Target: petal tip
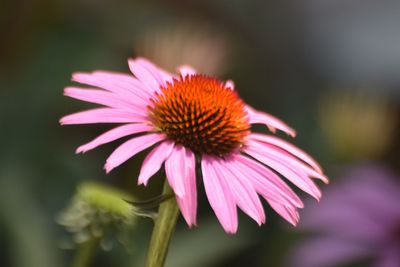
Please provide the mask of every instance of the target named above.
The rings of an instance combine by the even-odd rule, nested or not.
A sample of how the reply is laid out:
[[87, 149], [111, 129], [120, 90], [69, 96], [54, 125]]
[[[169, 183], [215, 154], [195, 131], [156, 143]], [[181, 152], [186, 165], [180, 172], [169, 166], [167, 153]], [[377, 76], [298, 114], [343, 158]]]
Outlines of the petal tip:
[[104, 164], [104, 169], [107, 175], [108, 174], [109, 174], [113, 168], [109, 162], [106, 162], [105, 166]]
[[65, 118], [67, 117], [63, 117], [58, 121], [60, 125], [65, 125], [67, 123]]
[[82, 152], [82, 154], [88, 151], [82, 146], [81, 146], [79, 147], [75, 150], [76, 155], [77, 154], [81, 154]]
[[139, 174], [138, 180], [137, 184], [140, 185], [147, 186], [148, 182], [148, 179], [144, 179], [146, 178], [142, 176], [144, 175]]

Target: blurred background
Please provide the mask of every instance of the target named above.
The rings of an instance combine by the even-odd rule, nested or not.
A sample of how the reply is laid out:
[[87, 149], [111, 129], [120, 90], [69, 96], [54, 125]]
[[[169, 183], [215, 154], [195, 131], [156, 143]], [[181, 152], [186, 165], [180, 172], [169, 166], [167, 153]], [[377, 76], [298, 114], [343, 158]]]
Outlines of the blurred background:
[[[189, 64], [201, 71], [221, 78], [234, 80], [239, 93], [250, 105], [275, 115], [297, 129], [298, 137], [291, 141], [318, 159], [331, 179], [331, 185], [321, 187], [324, 193], [320, 206], [303, 194], [307, 204], [298, 228], [293, 228], [267, 207], [267, 223], [262, 228], [241, 213], [238, 235], [225, 235], [202, 193], [199, 197], [198, 227], [190, 231], [180, 217], [166, 265], [171, 267], [202, 266], [253, 266], [296, 267], [361, 266], [400, 267], [400, 186], [400, 139], [400, 2], [395, 0], [311, 0], [253, 1], [227, 0], [214, 1], [176, 0], [125, 0], [105, 1], [83, 0], [56, 1], [46, 0], [1, 0], [0, 8], [0, 266], [39, 267], [70, 266], [77, 256], [76, 249], [93, 235], [102, 239], [91, 266], [142, 266], [151, 233], [152, 221], [147, 218], [132, 219], [122, 207], [109, 210], [100, 203], [102, 186], [87, 189], [87, 181], [102, 183], [122, 191], [135, 199], [144, 199], [155, 196], [160, 192], [163, 176], [162, 172], [145, 188], [135, 186], [139, 168], [145, 154], [141, 154], [108, 175], [103, 172], [104, 159], [117, 146], [116, 142], [83, 155], [74, 155], [74, 149], [110, 127], [102, 125], [60, 127], [58, 121], [63, 115], [84, 109], [90, 106], [63, 96], [63, 87], [71, 85], [70, 78], [73, 72], [101, 69], [128, 72], [127, 57], [145, 56], [172, 72], [178, 64]], [[340, 229], [355, 229], [361, 224], [364, 230], [354, 237]], [[342, 234], [334, 240], [328, 236], [338, 236], [336, 229]], [[348, 203], [359, 203], [352, 210]], [[380, 228], [380, 235], [371, 233]]]

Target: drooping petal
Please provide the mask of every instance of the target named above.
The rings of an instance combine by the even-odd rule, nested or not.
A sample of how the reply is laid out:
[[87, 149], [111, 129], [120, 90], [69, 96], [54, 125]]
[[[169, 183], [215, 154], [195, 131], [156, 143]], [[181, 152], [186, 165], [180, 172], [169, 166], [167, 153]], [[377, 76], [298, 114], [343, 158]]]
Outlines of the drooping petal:
[[292, 206], [286, 206], [279, 203], [275, 202], [271, 200], [267, 200], [269, 204], [275, 211], [276, 212], [286, 220], [294, 226], [295, 226], [298, 224], [299, 220], [299, 214], [296, 208]]
[[184, 165], [187, 171], [187, 175], [184, 180], [185, 194], [183, 197], [177, 196], [176, 198], [182, 214], [189, 227], [196, 225], [197, 203], [197, 195], [196, 180], [195, 161], [195, 157], [192, 151], [185, 149]]
[[282, 162], [278, 160], [260, 153], [261, 152], [251, 147], [245, 147], [244, 152], [251, 156], [280, 173], [295, 185], [312, 196], [318, 200], [321, 198], [321, 192], [311, 179], [305, 175], [305, 173], [300, 170], [294, 169]]
[[249, 106], [245, 106], [248, 112], [249, 118], [249, 122], [252, 124], [265, 124], [271, 132], [275, 132], [276, 130], [277, 129], [282, 131], [293, 137], [297, 136], [296, 135], [296, 131], [290, 127], [285, 123], [273, 116], [264, 112], [258, 111]]
[[104, 133], [93, 140], [77, 148], [76, 153], [83, 153], [95, 148], [103, 144], [105, 144], [126, 136], [138, 133], [144, 132], [148, 132], [154, 130], [154, 127], [150, 125], [144, 124], [127, 124], [112, 129]]
[[236, 204], [248, 215], [252, 218], [260, 225], [265, 223], [265, 213], [263, 207], [259, 198], [256, 191], [251, 183], [246, 179], [244, 179], [235, 172], [231, 170], [225, 166], [225, 162], [221, 162], [220, 160], [214, 160], [212, 164], [217, 174], [221, 179], [225, 179], [225, 183], [229, 186], [230, 190], [236, 201]]
[[147, 185], [148, 180], [160, 169], [162, 165], [165, 161], [170, 155], [173, 149], [174, 145], [174, 143], [170, 141], [164, 141], [152, 150], [146, 157], [142, 165], [138, 179], [138, 185], [142, 184]]
[[301, 208], [304, 206], [301, 200], [295, 193], [286, 183], [282, 181], [280, 177], [266, 167], [252, 159], [246, 157], [241, 155], [237, 155], [234, 162], [229, 166], [234, 170], [241, 174], [243, 177], [248, 179], [252, 182], [258, 193], [260, 193], [265, 199], [270, 200], [290, 206], [291, 205]]
[[120, 165], [136, 154], [162, 140], [165, 139], [165, 136], [161, 134], [150, 134], [134, 138], [131, 139], [121, 145], [116, 149], [114, 151], [108, 158], [105, 165], [105, 169], [108, 174], [111, 170]]
[[208, 199], [210, 204], [216, 215], [219, 221], [226, 232], [231, 234], [236, 233], [238, 225], [237, 211], [234, 198], [229, 188], [224, 179], [221, 179], [216, 173], [211, 163], [215, 158], [211, 156], [203, 155], [201, 162], [201, 167], [203, 176], [203, 180], [206, 193]]
[[60, 125], [75, 124], [83, 124], [106, 123], [129, 123], [144, 122], [148, 122], [148, 120], [143, 114], [139, 114], [133, 111], [121, 110], [113, 108], [98, 108], [84, 111], [83, 111], [68, 115], [60, 119]]
[[151, 95], [139, 81], [133, 77], [125, 74], [114, 73], [102, 71], [98, 71], [91, 73], [74, 73], [72, 76], [72, 80], [81, 83], [90, 85], [95, 86], [114, 93], [124, 98], [125, 99], [129, 99], [137, 104], [142, 103], [145, 105], [148, 103], [148, 100]]
[[324, 175], [311, 168], [310, 166], [305, 164], [285, 151], [275, 146], [250, 139], [248, 140], [246, 145], [253, 148], [260, 153], [269, 157], [275, 158], [281, 161], [285, 162], [285, 164], [293, 167], [305, 172], [307, 176], [317, 178], [328, 184], [329, 181], [328, 178]]
[[179, 197], [184, 197], [186, 192], [185, 191], [185, 185], [184, 181], [188, 175], [188, 170], [185, 164], [186, 152], [186, 148], [181, 145], [176, 145], [168, 158], [165, 163], [165, 167], [167, 179], [175, 194]]
[[130, 70], [137, 78], [151, 90], [154, 92], [159, 92], [160, 90], [160, 86], [164, 86], [166, 85], [157, 67], [145, 59], [141, 58], [135, 58], [137, 59], [132, 59], [128, 60]]
[[280, 148], [292, 154], [307, 163], [311, 166], [317, 171], [322, 174], [324, 172], [323, 171], [319, 164], [309, 155], [305, 152], [293, 145], [279, 138], [269, 135], [253, 133], [248, 136], [252, 139], [271, 144]]
[[184, 77], [188, 75], [193, 75], [197, 73], [195, 69], [190, 66], [186, 65], [181, 65], [183, 66], [178, 67], [179, 73], [180, 73], [182, 77]]

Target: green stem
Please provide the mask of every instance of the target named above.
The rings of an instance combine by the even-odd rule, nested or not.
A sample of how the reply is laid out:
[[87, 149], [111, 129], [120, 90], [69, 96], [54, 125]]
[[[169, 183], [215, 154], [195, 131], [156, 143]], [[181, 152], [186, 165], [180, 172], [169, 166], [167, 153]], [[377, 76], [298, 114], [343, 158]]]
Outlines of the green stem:
[[79, 245], [77, 252], [73, 261], [72, 267], [88, 267], [90, 264], [100, 243], [100, 238], [94, 238], [94, 237]]
[[[171, 238], [175, 228], [176, 223], [179, 213], [179, 209], [175, 199], [175, 197], [161, 203], [158, 211], [158, 215], [155, 222], [146, 261], [146, 267], [161, 267], [164, 265], [168, 250]], [[165, 181], [163, 192], [163, 195], [171, 194], [173, 192], [169, 185], [167, 181]]]

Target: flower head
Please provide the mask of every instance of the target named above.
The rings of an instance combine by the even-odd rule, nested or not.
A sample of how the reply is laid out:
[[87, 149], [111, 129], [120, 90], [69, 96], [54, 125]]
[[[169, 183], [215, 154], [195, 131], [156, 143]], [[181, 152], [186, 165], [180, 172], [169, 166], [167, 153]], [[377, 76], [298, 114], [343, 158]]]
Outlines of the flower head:
[[126, 193], [110, 187], [106, 185], [92, 182], [86, 182], [79, 185], [76, 193], [72, 199], [70, 205], [64, 210], [60, 214], [57, 219], [58, 223], [64, 226], [67, 230], [73, 234], [73, 239], [75, 243], [82, 243], [94, 238], [102, 240], [101, 245], [104, 249], [108, 249], [112, 244], [109, 243], [109, 237], [113, 238], [113, 233], [117, 234], [118, 241], [122, 243], [128, 243], [124, 240], [128, 231], [132, 230], [136, 221], [136, 217], [130, 205], [124, 200], [132, 200], [132, 197]]
[[271, 135], [252, 133], [250, 126], [254, 124], [265, 124], [271, 132], [280, 130], [294, 137], [296, 132], [280, 120], [266, 113], [255, 110], [242, 101], [235, 90], [232, 81], [223, 82], [211, 77], [198, 74], [188, 66], [179, 67], [180, 75], [170, 74], [144, 59], [128, 60], [133, 75], [100, 71], [89, 73], [77, 73], [73, 75], [73, 81], [94, 86], [101, 89], [66, 87], [65, 95], [78, 99], [106, 106], [65, 116], [60, 120], [61, 124], [119, 123], [124, 125], [112, 129], [78, 148], [76, 152], [85, 152], [101, 145], [126, 136], [135, 136], [119, 146], [107, 159], [105, 169], [109, 172], [143, 150], [155, 146], [144, 160], [137, 183], [146, 185], [149, 179], [165, 164], [167, 180], [175, 193], [181, 212], [189, 226], [196, 225], [197, 194], [196, 181], [196, 157], [198, 158], [206, 193], [211, 206], [226, 232], [234, 234], [237, 230], [237, 206], [252, 218], [259, 224], [265, 223], [265, 214], [258, 194], [262, 195], [272, 208], [295, 226], [299, 219], [297, 208], [303, 207], [303, 203], [293, 191], [276, 173], [283, 175], [296, 186], [319, 200], [322, 194], [311, 178], [328, 181], [317, 162], [304, 152], [287, 142]]
[[399, 207], [400, 199], [400, 188], [399, 177], [395, 175], [389, 170], [381, 166], [372, 164], [365, 164], [358, 166], [354, 166], [345, 172], [342, 181], [333, 185], [325, 194], [323, 201], [318, 205], [312, 205], [304, 212], [301, 226], [303, 230], [311, 231], [316, 235], [296, 247], [292, 256], [290, 266], [301, 267], [326, 267], [341, 266], [369, 259], [372, 265], [364, 264], [361, 266], [388, 267], [400, 266], [400, 211]]

